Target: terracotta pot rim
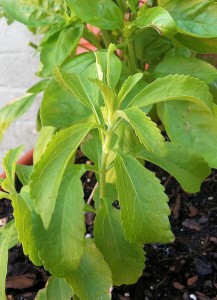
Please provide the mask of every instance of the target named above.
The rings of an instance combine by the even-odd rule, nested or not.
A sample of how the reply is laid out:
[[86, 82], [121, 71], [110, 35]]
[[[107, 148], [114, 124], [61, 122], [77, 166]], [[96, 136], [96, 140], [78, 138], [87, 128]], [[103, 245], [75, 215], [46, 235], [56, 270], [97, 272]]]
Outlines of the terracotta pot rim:
[[[17, 164], [28, 165], [32, 165], [33, 163], [33, 156], [34, 148], [33, 148], [30, 150], [20, 158], [17, 162]], [[6, 178], [6, 175], [4, 171], [0, 176], [0, 178]]]

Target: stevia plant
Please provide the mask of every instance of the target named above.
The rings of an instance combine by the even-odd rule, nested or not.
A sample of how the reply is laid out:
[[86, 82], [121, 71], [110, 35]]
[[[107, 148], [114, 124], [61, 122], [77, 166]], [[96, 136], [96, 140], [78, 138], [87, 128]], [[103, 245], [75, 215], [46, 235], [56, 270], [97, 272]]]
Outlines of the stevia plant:
[[[39, 135], [34, 152], [34, 166], [15, 165], [22, 148], [11, 149], [2, 160], [7, 177], [1, 180], [1, 185], [5, 192], [0, 192], [0, 197], [10, 199], [14, 209], [14, 219], [0, 229], [0, 298], [5, 299], [5, 278], [7, 270], [8, 249], [21, 242], [25, 253], [36, 266], [43, 266], [52, 274], [45, 289], [38, 292], [37, 299], [78, 299], [82, 300], [111, 299], [112, 285], [132, 284], [137, 281], [145, 266], [145, 255], [143, 245], [149, 243], [171, 243], [174, 238], [170, 228], [168, 198], [159, 180], [144, 165], [147, 160], [161, 167], [175, 177], [185, 191], [192, 193], [199, 191], [202, 182], [217, 165], [217, 127], [216, 84], [217, 72], [214, 66], [197, 57], [207, 53], [217, 53], [217, 2], [210, 0], [170, 0], [148, 1], [144, 5], [136, 0], [88, 0], [44, 1], [34, 0], [0, 0], [1, 8], [7, 16], [28, 26], [33, 32], [43, 35], [39, 45], [33, 45], [40, 54], [41, 67], [38, 73], [40, 81], [28, 90], [25, 96], [0, 110], [0, 132], [1, 136], [13, 121], [29, 109], [37, 94], [44, 93], [37, 120]], [[92, 204], [84, 202], [81, 176], [88, 170], [95, 172], [97, 183], [94, 189]], [[85, 238], [85, 212], [95, 213], [94, 238]], [[97, 50], [78, 55], [77, 50], [82, 36]], [[93, 164], [75, 164], [75, 156], [78, 146]], [[15, 186], [15, 172], [24, 186], [17, 192]], [[100, 29], [95, 35], [92, 27]], [[119, 207], [112, 204], [118, 199]], [[165, 142], [165, 133], [169, 140]]]

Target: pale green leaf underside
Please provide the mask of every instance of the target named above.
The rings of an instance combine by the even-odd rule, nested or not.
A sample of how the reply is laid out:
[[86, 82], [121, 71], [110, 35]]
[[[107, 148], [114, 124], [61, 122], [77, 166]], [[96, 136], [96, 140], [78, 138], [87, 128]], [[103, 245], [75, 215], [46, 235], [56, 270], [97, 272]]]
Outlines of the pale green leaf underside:
[[15, 221], [13, 220], [2, 226], [0, 228], [0, 236], [7, 235], [9, 236], [8, 245], [8, 249], [10, 249], [15, 246], [15, 245], [19, 243], [18, 237], [18, 233], [15, 225]]
[[196, 58], [188, 57], [183, 57], [179, 56], [181, 57], [172, 57], [164, 59], [164, 60], [157, 65], [154, 71], [154, 74], [155, 78], [160, 77], [164, 77], [170, 74], [178, 74], [189, 75], [193, 77], [199, 78], [201, 80], [206, 81], [204, 82], [209, 83], [211, 82], [217, 78], [217, 71], [215, 67], [208, 63], [202, 60]]
[[112, 112], [113, 111], [113, 107], [115, 102], [116, 96], [114, 92], [111, 87], [107, 85], [102, 81], [95, 79], [90, 79], [90, 81], [98, 87], [101, 92], [105, 104], [108, 109], [108, 112]]
[[85, 243], [84, 237], [85, 233], [84, 212], [83, 190], [80, 178], [84, 171], [79, 165], [73, 165], [69, 164], [63, 176], [59, 189], [53, 214], [48, 228], [45, 230], [43, 226], [40, 225], [33, 230], [37, 240], [37, 247], [39, 250], [39, 254], [45, 268], [57, 277], [63, 277], [71, 273], [72, 271], [77, 269], [84, 251]]
[[[119, 286], [123, 284], [132, 284], [136, 282], [143, 272], [144, 266], [145, 256], [144, 258], [143, 244], [129, 243], [125, 238], [123, 230], [121, 226], [120, 210], [115, 209], [110, 202], [108, 204], [105, 199], [100, 210], [97, 214], [94, 225], [94, 235], [96, 244], [98, 248], [103, 255], [112, 273], [113, 284]], [[121, 266], [121, 272], [120, 270], [117, 266]]]
[[132, 107], [123, 111], [119, 111], [120, 116], [129, 122], [129, 123], [132, 127], [140, 141], [147, 149], [148, 150], [154, 153], [159, 156], [163, 156], [166, 154], [165, 141], [165, 140], [161, 133], [159, 128], [158, 128], [156, 123], [151, 120], [151, 118], [146, 115], [143, 111], [136, 107]]
[[196, 0], [198, 1], [192, 0], [160, 0], [158, 4], [162, 6], [168, 11], [175, 21], [178, 28], [179, 32], [196, 37], [201, 37], [208, 38], [217, 37], [217, 25], [216, 21], [217, 15], [217, 4], [215, 1], [205, 0]]
[[11, 124], [14, 121], [21, 116], [29, 109], [33, 102], [36, 96], [35, 94], [28, 94], [10, 103], [4, 107], [0, 109], [0, 140], [1, 140], [4, 133]]
[[170, 102], [164, 104], [163, 113], [163, 122], [165, 126], [167, 132], [171, 140], [177, 143], [184, 145], [188, 147], [203, 157], [206, 162], [211, 166], [209, 167], [217, 168], [217, 157], [216, 153], [217, 145], [217, 118], [211, 115], [200, 107], [190, 103], [185, 102], [181, 103]]
[[55, 206], [57, 196], [62, 177], [70, 159], [74, 153], [77, 149], [81, 142], [90, 130], [93, 125], [91, 124], [77, 124], [62, 130], [53, 136], [47, 147], [45, 152], [38, 163], [37, 163], [31, 176], [30, 189], [30, 194], [35, 203], [36, 212], [40, 214], [45, 228], [48, 228]]
[[43, 126], [50, 126], [58, 128], [64, 128], [72, 125], [78, 123], [85, 122], [89, 118], [92, 113], [91, 109], [81, 103], [77, 99], [77, 97], [67, 90], [63, 89], [56, 80], [51, 80], [48, 85], [44, 93], [42, 103], [40, 109], [40, 113], [41, 121]]
[[138, 17], [133, 23], [139, 28], [152, 27], [158, 31], [158, 33], [167, 36], [171, 36], [175, 34], [177, 30], [176, 25], [174, 21], [168, 12], [164, 8], [160, 7], [152, 7], [154, 8], [144, 9], [142, 12]]
[[122, 64], [120, 59], [113, 53], [116, 49], [114, 45], [115, 44], [110, 44], [107, 51], [103, 50], [95, 52], [96, 60], [96, 66], [98, 77], [98, 79], [102, 81], [113, 89], [115, 89], [115, 87], [121, 75]]
[[199, 191], [201, 184], [204, 180], [210, 173], [210, 169], [205, 161], [193, 151], [182, 144], [179, 144], [171, 142], [166, 142], [165, 146], [167, 150], [167, 154], [163, 158], [158, 156], [143, 149], [137, 153], [136, 157], [142, 159], [147, 160], [159, 166], [168, 172], [176, 178], [186, 192], [194, 193]]
[[6, 279], [8, 260], [8, 251], [12, 244], [13, 244], [14, 238], [14, 232], [16, 235], [16, 231], [13, 220], [11, 221], [2, 228], [0, 228], [0, 267], [1, 265], [0, 272], [0, 299], [5, 300], [6, 300], [5, 289]]
[[84, 300], [96, 299], [109, 300], [111, 299], [111, 289], [112, 287], [111, 272], [102, 255], [96, 247], [92, 239], [86, 239], [86, 245], [85, 252], [81, 260], [81, 262], [77, 270], [78, 271], [71, 272], [71, 274], [65, 278], [72, 288], [74, 293], [81, 299]]
[[42, 126], [41, 130], [40, 131], [34, 148], [33, 159], [34, 164], [35, 166], [40, 159], [44, 153], [46, 149], [47, 145], [51, 139], [52, 137], [55, 133], [55, 128], [51, 126]]
[[33, 206], [33, 203], [29, 196], [29, 191], [28, 187], [26, 187], [21, 190], [21, 194], [19, 194], [13, 195], [12, 202], [12, 203], [14, 210], [15, 221], [16, 227], [18, 232], [19, 240], [22, 244], [25, 255], [28, 255], [31, 261], [37, 266], [42, 265], [42, 263], [38, 255], [38, 250], [36, 246], [36, 241], [33, 232], [33, 228], [35, 224], [33, 220], [32, 215], [35, 214]]
[[184, 100], [189, 101], [195, 103], [199, 105], [208, 111], [212, 112], [213, 110], [212, 96], [209, 91], [208, 87], [204, 82], [199, 80], [199, 79], [188, 76], [180, 75], [170, 75], [163, 78], [159, 78], [150, 84], [137, 94], [132, 100], [128, 106], [135, 106], [142, 107], [153, 104], [157, 103], [164, 102], [171, 100]]
[[51, 300], [71, 300], [73, 295], [72, 289], [71, 288], [66, 282], [63, 278], [56, 278], [52, 276], [49, 280], [48, 283], [46, 291], [46, 299]]
[[11, 149], [8, 151], [3, 159], [3, 164], [6, 175], [6, 179], [3, 181], [1, 185], [3, 189], [11, 194], [12, 194], [16, 193], [15, 182], [15, 176], [16, 164], [21, 152], [23, 147], [17, 147], [19, 148]]
[[164, 188], [152, 172], [144, 168], [136, 159], [126, 155], [120, 155], [118, 154], [115, 160], [115, 167], [117, 179], [118, 200], [120, 201], [122, 226], [124, 230], [126, 239], [132, 242], [147, 244], [147, 243], [160, 242], [165, 243], [173, 241], [173, 235], [170, 229], [170, 224], [167, 216], [170, 214], [170, 210], [167, 204], [168, 198], [164, 192]]

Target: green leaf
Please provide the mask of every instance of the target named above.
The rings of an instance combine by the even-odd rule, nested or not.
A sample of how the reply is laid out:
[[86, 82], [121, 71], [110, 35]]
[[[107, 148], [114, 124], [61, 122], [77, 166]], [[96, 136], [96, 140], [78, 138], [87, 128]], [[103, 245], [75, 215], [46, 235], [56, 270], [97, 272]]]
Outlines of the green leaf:
[[16, 164], [21, 152], [23, 147], [17, 147], [19, 148], [11, 149], [8, 151], [3, 159], [3, 164], [6, 175], [6, 179], [3, 181], [1, 185], [3, 189], [11, 194], [12, 194], [16, 193], [15, 182], [15, 176]]
[[45, 289], [38, 290], [40, 291], [38, 292], [36, 297], [35, 300], [48, 300], [46, 294], [46, 292], [47, 288], [43, 288]]
[[[145, 258], [142, 244], [130, 243], [127, 240], [126, 242], [123, 230], [121, 226], [120, 210], [114, 208], [111, 203], [104, 199], [102, 206], [100, 210], [97, 214], [94, 224], [94, 235], [96, 244], [101, 253], [103, 254], [104, 258], [112, 272], [112, 280], [114, 285], [131, 284], [135, 283], [141, 275], [143, 271]], [[119, 268], [116, 267], [121, 265], [121, 273]]]
[[217, 38], [197, 38], [190, 36], [189, 36], [182, 34], [177, 34], [172, 38], [174, 38], [176, 42], [177, 42], [183, 46], [188, 48], [196, 52], [203, 53], [217, 53]]
[[5, 225], [0, 227], [0, 237], [6, 235], [10, 236], [9, 237], [8, 244], [8, 249], [10, 249], [14, 247], [15, 245], [19, 243], [18, 234], [15, 224], [15, 222], [16, 221], [12, 220], [6, 224]]
[[160, 183], [159, 179], [150, 171], [146, 169], [135, 159], [129, 156], [121, 154], [123, 155], [117, 155], [115, 162], [115, 167], [117, 179], [118, 200], [120, 201], [122, 226], [124, 230], [126, 239], [132, 242], [142, 243], [144, 244], [156, 242], [166, 243], [173, 241], [173, 235], [170, 229], [170, 224], [167, 216], [170, 214], [170, 210], [167, 204], [168, 198], [164, 192], [164, 188]]
[[132, 25], [132, 24], [140, 28], [153, 27], [159, 34], [167, 36], [173, 36], [176, 32], [177, 31], [175, 22], [174, 21], [168, 12], [168, 11], [161, 7], [155, 7], [146, 9], [148, 8], [144, 6], [143, 6], [140, 13], [137, 18], [133, 23], [129, 23]]
[[36, 95], [34, 94], [27, 94], [20, 98], [3, 107], [4, 108], [0, 109], [0, 141], [2, 138], [3, 134], [6, 130], [11, 124], [14, 121], [18, 118], [22, 116], [30, 107], [35, 99]]
[[33, 203], [29, 196], [29, 187], [27, 186], [22, 189], [20, 194], [16, 194], [12, 196], [12, 203], [14, 211], [15, 222], [16, 226], [18, 232], [19, 240], [22, 243], [24, 254], [29, 256], [30, 260], [36, 265], [39, 266], [43, 264], [38, 254], [38, 250], [36, 246], [36, 241], [33, 232], [33, 227], [35, 226], [35, 222], [40, 221], [39, 215], [36, 220], [33, 220], [32, 214], [36, 215], [33, 207]]
[[[105, 186], [105, 190], [106, 200], [108, 200], [112, 203], [111, 204], [118, 198], [116, 186], [114, 183], [110, 183], [106, 182]], [[98, 185], [93, 196], [94, 201], [94, 205], [97, 211], [97, 214], [100, 209], [101, 209], [101, 205], [100, 192], [99, 186]]]
[[193, 77], [199, 78], [207, 83], [211, 82], [217, 78], [217, 71], [215, 67], [208, 63], [202, 60], [196, 58], [186, 57], [171, 57], [165, 59], [155, 67], [154, 74], [155, 78], [160, 77], [164, 77], [170, 74], [178, 74], [189, 75]]
[[139, 0], [128, 0], [127, 3], [128, 7], [135, 13], [138, 5]]
[[188, 147], [203, 157], [206, 162], [208, 162], [209, 166], [215, 168], [217, 167], [217, 158], [216, 154], [217, 144], [217, 117], [211, 115], [200, 107], [193, 104], [184, 102], [180, 103], [171, 102], [169, 103], [164, 103], [163, 112], [163, 122], [166, 129], [167, 133], [172, 141], [183, 145], [187, 148]]
[[52, 126], [58, 128], [64, 128], [80, 122], [85, 122], [90, 117], [92, 113], [91, 109], [88, 108], [78, 101], [76, 96], [68, 91], [62, 88], [55, 80], [51, 80], [45, 91], [40, 109], [40, 113], [41, 119], [43, 126]]
[[64, 277], [69, 275], [74, 270], [76, 270], [79, 265], [82, 256], [84, 252], [85, 244], [84, 236], [86, 230], [84, 220], [84, 205], [82, 184], [80, 178], [85, 170], [79, 165], [75, 165], [69, 164], [63, 176], [59, 189], [53, 214], [48, 228], [45, 230], [43, 226], [34, 227], [34, 234], [37, 240], [37, 247], [39, 250], [39, 254], [45, 268], [57, 277]]
[[[92, 53], [87, 53], [83, 55], [80, 55], [73, 59], [62, 66], [62, 71], [67, 71], [66, 82], [62, 81], [61, 75], [57, 80], [62, 88], [69, 92], [71, 94], [80, 102], [87, 106], [85, 106], [86, 111], [87, 111], [86, 107], [88, 106], [94, 112], [96, 118], [99, 123], [103, 124], [103, 120], [102, 115], [100, 108], [101, 102], [101, 97], [99, 100], [99, 90], [97, 86], [87, 79], [94, 77], [95, 79], [97, 76], [97, 70], [95, 60], [95, 56], [92, 51]], [[73, 79], [75, 75], [79, 83], [80, 90], [73, 83]], [[72, 73], [72, 85], [70, 85], [70, 76]], [[81, 90], [82, 91], [80, 95], [80, 91]]]
[[138, 59], [145, 63], [154, 61], [155, 60], [159, 61], [159, 57], [161, 59], [166, 52], [172, 47], [172, 44], [170, 40], [164, 36], [160, 35], [156, 30], [150, 27], [146, 28], [140, 32], [140, 29], [134, 36], [135, 54]]
[[96, 299], [111, 300], [111, 291], [112, 287], [111, 272], [102, 255], [96, 247], [94, 243], [91, 239], [86, 239], [86, 246], [84, 255], [81, 260], [80, 266], [78, 267], [77, 271], [72, 272], [67, 278], [65, 278], [72, 288], [75, 293], [80, 299], [85, 300]]
[[110, 120], [110, 115], [112, 114], [114, 110], [114, 106], [116, 101], [116, 95], [112, 88], [101, 81], [96, 79], [90, 79], [90, 81], [94, 83], [98, 87], [101, 92], [102, 96], [104, 100], [105, 106], [106, 106], [108, 111], [108, 116]]
[[163, 137], [159, 128], [158, 128], [156, 123], [152, 121], [150, 117], [149, 117], [142, 111], [138, 108], [136, 107], [132, 107], [132, 108], [124, 110], [125, 111], [118, 111], [119, 115], [124, 119], [129, 122], [129, 123], [135, 132], [141, 143], [143, 145], [150, 151], [154, 153], [159, 156], [163, 156], [166, 154], [165, 141], [164, 137]]
[[59, 83], [61, 87], [65, 89], [67, 91], [73, 94], [74, 98], [75, 97], [85, 106], [92, 109], [93, 111], [93, 104], [91, 99], [84, 86], [83, 87], [83, 83], [78, 75], [70, 73], [66, 73], [57, 68], [56, 69], [55, 74], [57, 82]]
[[65, 129], [60, 131], [54, 136], [52, 138], [48, 145], [44, 154], [38, 163], [37, 163], [31, 176], [30, 189], [30, 193], [33, 200], [34, 198], [36, 212], [40, 214], [44, 225], [46, 229], [48, 228], [54, 209], [58, 192], [64, 172], [69, 161], [72, 156], [81, 142], [93, 126], [92, 124], [77, 124]]
[[159, 78], [139, 92], [132, 100], [128, 106], [136, 106], [141, 107], [146, 106], [151, 104], [163, 102], [171, 100], [184, 100], [193, 102], [199, 105], [204, 109], [212, 113], [213, 109], [212, 96], [207, 85], [202, 81], [199, 80], [199, 79], [188, 76], [180, 75], [170, 75], [163, 78]]
[[95, 60], [96, 60], [94, 52], [88, 52], [76, 56], [72, 58], [66, 60], [61, 67], [62, 70], [67, 73], [80, 74], [89, 68], [94, 62], [95, 65]]
[[0, 273], [0, 299], [5, 300], [6, 300], [5, 289], [6, 282], [6, 278], [8, 262], [8, 250], [11, 246], [11, 240], [12, 242], [14, 236], [14, 232], [16, 232], [13, 221], [10, 222], [2, 228], [0, 230], [0, 266], [1, 264]]
[[90, 205], [86, 203], [85, 203], [84, 207], [84, 211], [85, 213], [88, 212], [95, 214], [96, 214], [96, 210]]
[[189, 35], [197, 37], [210, 38], [217, 37], [217, 26], [216, 22], [217, 14], [217, 4], [215, 1], [205, 0], [181, 0], [183, 1], [177, 0], [158, 0], [159, 5], [164, 7], [170, 14], [175, 21], [179, 32]]
[[48, 283], [46, 291], [46, 295], [48, 300], [70, 300], [72, 299], [73, 293], [71, 288], [66, 282], [63, 278], [56, 278], [52, 276], [49, 280]]
[[122, 64], [118, 56], [114, 54], [117, 49], [114, 44], [110, 44], [107, 51], [107, 71], [106, 73], [107, 83], [110, 87], [114, 89], [119, 79], [121, 74]]
[[16, 20], [30, 27], [44, 26], [59, 22], [64, 18], [59, 15], [59, 11], [62, 6], [63, 5], [56, 0], [49, 1], [33, 0], [0, 0], [0, 3], [8, 14]]
[[[126, 96], [122, 103], [120, 107], [122, 110], [127, 108], [129, 104], [136, 95], [147, 86], [148, 86], [148, 83], [143, 80], [140, 80], [132, 89]], [[150, 106], [143, 107], [142, 109], [143, 113], [144, 111], [147, 115], [150, 110], [151, 110], [152, 106], [153, 105], [148, 105]]]
[[76, 1], [78, 0], [66, 0], [66, 2], [72, 11], [80, 18], [85, 22], [100, 28], [110, 30], [124, 27], [123, 26], [124, 16], [119, 8], [113, 1], [109, 0], [89, 0], [88, 2], [84, 0]]
[[118, 95], [118, 102], [117, 107], [120, 107], [122, 103], [126, 96], [127, 96], [137, 83], [143, 76], [143, 74], [142, 73], [138, 73], [128, 77], [123, 84], [120, 89]]
[[96, 60], [96, 67], [98, 75], [98, 79], [102, 81], [113, 89], [114, 89], [121, 75], [122, 64], [120, 60], [114, 53], [117, 50], [114, 44], [110, 44], [107, 51], [103, 50], [95, 52]]
[[47, 145], [51, 139], [52, 137], [55, 133], [55, 128], [50, 126], [46, 126], [42, 127], [39, 133], [38, 138], [36, 142], [35, 148], [34, 149], [33, 158], [34, 166], [38, 162], [44, 153], [46, 149]]
[[[8, 199], [11, 200], [11, 195], [8, 193], [7, 193], [0, 191], [0, 200], [4, 199]], [[2, 183], [4, 180], [3, 178], [3, 180]]]
[[140, 146], [141, 146], [141, 144], [138, 138], [135, 134], [133, 129], [132, 128], [129, 124], [130, 123], [124, 122], [122, 121], [118, 127], [115, 132], [118, 137], [117, 142], [115, 146], [118, 150], [124, 153], [127, 153], [132, 151], [136, 148]]
[[197, 154], [189, 148], [184, 145], [171, 142], [166, 142], [165, 145], [167, 152], [166, 156], [162, 158], [158, 156], [143, 149], [137, 153], [136, 157], [142, 159], [147, 160], [159, 166], [168, 172], [175, 177], [182, 187], [186, 192], [194, 193], [199, 192], [201, 184], [204, 180], [210, 173], [210, 169], [205, 161]]
[[28, 92], [26, 93], [32, 93], [37, 94], [45, 90], [49, 82], [49, 80], [47, 79], [43, 79], [45, 80], [42, 80], [38, 82], [26, 91]]
[[42, 72], [49, 75], [53, 70], [54, 66], [59, 65], [61, 65], [63, 62], [77, 46], [78, 43], [81, 37], [83, 30], [83, 24], [79, 23], [75, 24], [71, 24], [50, 37], [46, 42], [42, 48], [40, 57], [45, 69]]
[[29, 184], [30, 176], [31, 175], [33, 170], [33, 166], [29, 166], [18, 164], [16, 166], [16, 173], [19, 179], [23, 186], [27, 185]]
[[217, 103], [217, 80], [216, 80], [211, 83], [209, 85], [210, 92], [212, 93], [213, 99], [213, 101], [216, 105]]
[[94, 161], [94, 165], [98, 168], [102, 158], [102, 144], [100, 138], [99, 133], [97, 129], [93, 130], [92, 130], [87, 139], [82, 145], [82, 151], [93, 163]]

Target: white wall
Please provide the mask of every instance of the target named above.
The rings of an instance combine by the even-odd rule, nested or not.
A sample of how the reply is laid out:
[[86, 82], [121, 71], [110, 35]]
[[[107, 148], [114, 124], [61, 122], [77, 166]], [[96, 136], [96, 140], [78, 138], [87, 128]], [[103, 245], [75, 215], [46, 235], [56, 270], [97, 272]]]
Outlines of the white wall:
[[[38, 63], [38, 55], [34, 57], [35, 51], [27, 45], [30, 40], [34, 42], [36, 41], [36, 37], [31, 34], [25, 26], [16, 22], [9, 26], [4, 19], [0, 19], [0, 108], [7, 104], [9, 102], [23, 95], [29, 87], [38, 81], [37, 77], [33, 74], [37, 71]], [[24, 152], [26, 152], [33, 147], [37, 134], [35, 130], [35, 124], [37, 108], [40, 100], [38, 99], [29, 111], [15, 122], [9, 129], [4, 136], [3, 140], [0, 144], [0, 173], [2, 170], [2, 158], [8, 149], [16, 147], [20, 145], [25, 145]]]

